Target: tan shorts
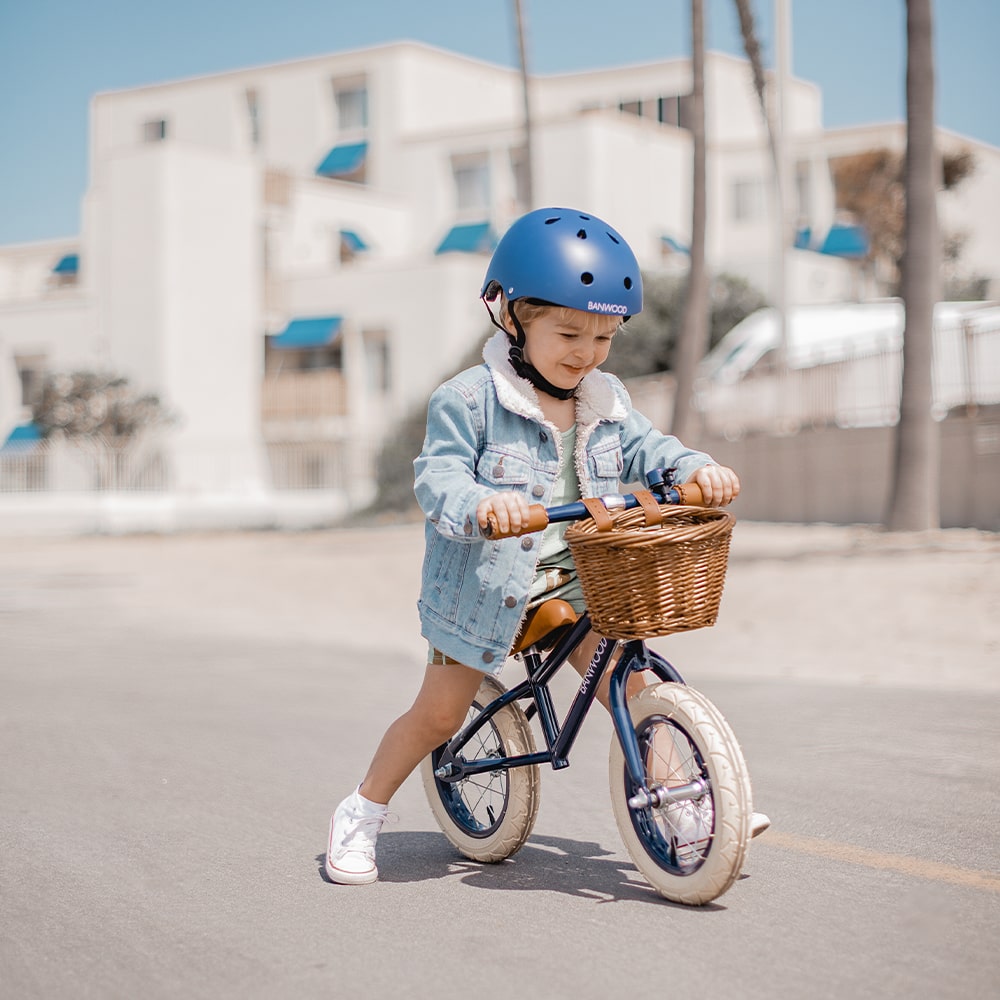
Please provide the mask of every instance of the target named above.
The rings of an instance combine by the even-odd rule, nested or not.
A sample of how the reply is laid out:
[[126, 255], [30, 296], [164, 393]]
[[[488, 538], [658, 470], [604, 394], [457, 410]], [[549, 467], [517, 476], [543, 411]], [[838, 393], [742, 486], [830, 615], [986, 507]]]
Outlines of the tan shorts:
[[[549, 567], [540, 569], [532, 588], [532, 593], [526, 605], [527, 612], [534, 609], [547, 600], [557, 598], [567, 601], [579, 615], [586, 611], [579, 579], [575, 571], [569, 571], [562, 567]], [[427, 659], [428, 665], [467, 665], [448, 656], [429, 644]]]

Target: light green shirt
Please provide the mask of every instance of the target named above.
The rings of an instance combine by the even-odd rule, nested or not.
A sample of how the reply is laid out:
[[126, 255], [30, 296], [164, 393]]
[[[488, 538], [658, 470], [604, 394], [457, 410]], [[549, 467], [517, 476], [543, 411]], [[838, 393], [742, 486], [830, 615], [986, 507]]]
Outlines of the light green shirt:
[[[537, 571], [529, 595], [529, 605], [543, 594], [547, 597], [558, 596], [568, 600], [582, 612], [583, 606], [573, 560], [565, 538], [568, 521], [548, 526], [542, 533]], [[562, 460], [554, 485], [549, 505], [554, 506], [576, 502], [580, 499], [580, 487], [574, 459], [576, 424], [562, 434]]]

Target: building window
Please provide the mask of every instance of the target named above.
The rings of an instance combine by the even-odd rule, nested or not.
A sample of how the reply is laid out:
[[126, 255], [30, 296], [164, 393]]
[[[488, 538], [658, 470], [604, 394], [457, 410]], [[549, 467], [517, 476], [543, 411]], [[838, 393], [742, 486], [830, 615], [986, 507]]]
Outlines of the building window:
[[260, 128], [260, 115], [259, 96], [256, 88], [247, 88], [245, 92], [246, 103], [249, 120], [251, 145], [255, 148], [259, 147], [261, 137]]
[[664, 96], [657, 99], [657, 119], [660, 123], [691, 130], [691, 95], [677, 95], [673, 96]]
[[21, 396], [20, 405], [24, 407], [31, 407], [39, 400], [46, 372], [46, 358], [42, 355], [26, 355], [22, 356], [15, 356], [15, 363], [20, 384]]
[[80, 255], [72, 252], [63, 255], [52, 269], [50, 280], [51, 286], [58, 287], [75, 286], [78, 282]]
[[341, 229], [336, 234], [335, 239], [336, 255], [342, 265], [348, 265], [355, 261], [360, 254], [366, 253], [369, 249], [368, 245], [355, 230]]
[[735, 180], [732, 187], [732, 216], [735, 222], [751, 222], [759, 220], [765, 217], [767, 209], [766, 189], [764, 183], [758, 178], [744, 179]]
[[340, 133], [362, 133], [368, 128], [368, 94], [366, 84], [362, 81], [334, 81], [333, 86], [337, 117], [337, 128]]
[[454, 157], [452, 165], [456, 195], [456, 207], [459, 215], [466, 216], [489, 214], [490, 204], [490, 181], [489, 162], [485, 153], [474, 156]]
[[641, 117], [643, 112], [643, 102], [640, 100], [633, 100], [619, 103], [619, 110], [625, 113], [633, 114], [637, 116]]
[[363, 334], [366, 380], [366, 385], [371, 394], [385, 394], [389, 392], [392, 385], [391, 358], [388, 334], [383, 330], [365, 330]]
[[167, 138], [167, 122], [165, 119], [147, 120], [143, 125], [143, 141], [149, 143], [161, 141]]

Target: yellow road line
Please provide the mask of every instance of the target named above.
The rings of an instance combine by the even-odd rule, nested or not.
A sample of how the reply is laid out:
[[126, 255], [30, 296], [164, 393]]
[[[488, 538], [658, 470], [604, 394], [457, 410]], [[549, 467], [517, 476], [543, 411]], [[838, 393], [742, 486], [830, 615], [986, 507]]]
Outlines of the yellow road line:
[[1000, 874], [971, 870], [931, 861], [910, 857], [879, 852], [826, 840], [770, 830], [761, 839], [758, 843], [777, 847], [838, 861], [863, 865], [874, 869], [895, 871], [905, 875], [1000, 893]]

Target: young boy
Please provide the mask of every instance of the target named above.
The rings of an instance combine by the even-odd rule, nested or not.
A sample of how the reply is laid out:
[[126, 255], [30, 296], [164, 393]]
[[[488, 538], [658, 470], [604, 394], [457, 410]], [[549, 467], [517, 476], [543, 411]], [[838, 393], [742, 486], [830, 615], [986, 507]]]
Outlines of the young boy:
[[[387, 728], [360, 786], [338, 807], [331, 821], [325, 872], [334, 883], [361, 884], [376, 881], [375, 842], [393, 794], [424, 757], [452, 736], [464, 722], [483, 675], [501, 670], [527, 608], [545, 597], [561, 597], [583, 612], [582, 595], [561, 527], [553, 526], [541, 534], [489, 542], [482, 533], [492, 515], [503, 531], [525, 524], [531, 502], [548, 506], [619, 491], [619, 482], [641, 481], [649, 468], [676, 467], [679, 481], [696, 481], [710, 507], [729, 503], [740, 493], [737, 474], [658, 431], [633, 408], [619, 379], [600, 371], [620, 324], [643, 308], [639, 265], [624, 238], [600, 219], [574, 210], [555, 208], [531, 212], [514, 223], [500, 242], [489, 265], [481, 295], [499, 332], [484, 347], [484, 364], [461, 373], [438, 388], [429, 403], [425, 444], [415, 463], [415, 494], [425, 514], [425, 551], [419, 613], [429, 652], [423, 683], [411, 708]], [[583, 674], [601, 637], [591, 633], [571, 659]], [[597, 698], [607, 707], [607, 676]]]

